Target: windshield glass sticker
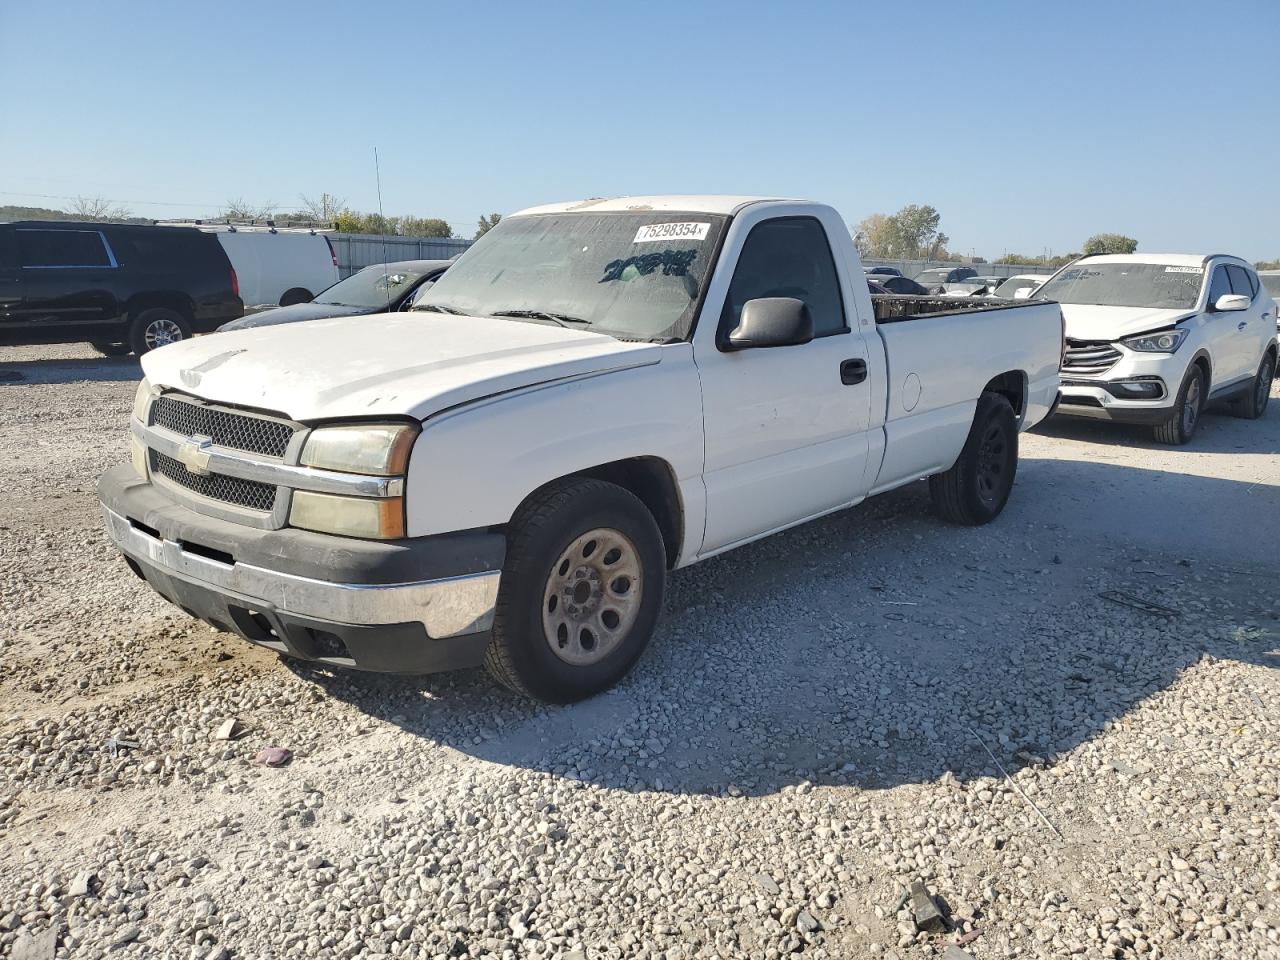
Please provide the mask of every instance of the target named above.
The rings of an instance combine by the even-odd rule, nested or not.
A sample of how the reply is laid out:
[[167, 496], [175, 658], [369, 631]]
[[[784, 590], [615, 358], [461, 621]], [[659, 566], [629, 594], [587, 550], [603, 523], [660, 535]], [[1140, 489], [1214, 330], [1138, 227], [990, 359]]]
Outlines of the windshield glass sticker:
[[1201, 268], [1197, 267], [1183, 266], [1166, 266], [1164, 272], [1169, 273], [1198, 274], [1201, 272]]
[[706, 239], [710, 226], [710, 222], [681, 222], [679, 223], [661, 223], [644, 225], [637, 230], [632, 243], [680, 240], [700, 241]]
[[661, 267], [663, 276], [685, 276], [699, 252], [695, 249], [678, 251], [668, 250], [611, 261], [605, 267], [600, 283], [631, 279], [636, 276], [648, 276]]

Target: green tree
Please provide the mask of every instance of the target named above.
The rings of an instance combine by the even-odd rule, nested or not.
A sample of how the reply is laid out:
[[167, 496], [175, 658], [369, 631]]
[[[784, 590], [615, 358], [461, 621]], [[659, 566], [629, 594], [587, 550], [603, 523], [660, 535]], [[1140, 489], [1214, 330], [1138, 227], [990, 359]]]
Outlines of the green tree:
[[478, 219], [478, 228], [473, 238], [478, 239], [499, 223], [501, 219], [501, 215], [497, 213], [492, 213], [487, 217], [483, 215]]
[[933, 259], [945, 259], [950, 257], [945, 248], [948, 237], [939, 230], [940, 214], [933, 206], [912, 204], [904, 207], [892, 215], [872, 214], [855, 227], [855, 241], [862, 255], [882, 258]]
[[398, 231], [401, 235], [416, 237], [447, 238], [453, 235], [451, 226], [447, 221], [437, 218], [422, 218], [411, 216], [403, 216], [398, 223]]
[[1102, 254], [1129, 254], [1134, 253], [1138, 245], [1138, 240], [1120, 234], [1110, 233], [1092, 235], [1083, 245], [1083, 255], [1087, 256]]

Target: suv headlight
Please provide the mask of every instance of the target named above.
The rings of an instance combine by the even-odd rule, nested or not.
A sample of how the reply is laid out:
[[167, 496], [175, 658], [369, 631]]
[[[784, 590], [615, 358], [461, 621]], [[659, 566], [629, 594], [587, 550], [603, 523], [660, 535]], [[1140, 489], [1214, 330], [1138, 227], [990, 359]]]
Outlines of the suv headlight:
[[[417, 424], [355, 424], [317, 428], [309, 435], [300, 457], [300, 464], [318, 469], [375, 476], [402, 477], [406, 474], [410, 452], [420, 429]], [[297, 490], [292, 495], [289, 523], [294, 527], [345, 536], [374, 539], [397, 539], [405, 536], [404, 496], [377, 498], [356, 497]]]
[[1134, 351], [1173, 354], [1189, 334], [1186, 328], [1180, 328], [1127, 338], [1121, 341], [1123, 345]]

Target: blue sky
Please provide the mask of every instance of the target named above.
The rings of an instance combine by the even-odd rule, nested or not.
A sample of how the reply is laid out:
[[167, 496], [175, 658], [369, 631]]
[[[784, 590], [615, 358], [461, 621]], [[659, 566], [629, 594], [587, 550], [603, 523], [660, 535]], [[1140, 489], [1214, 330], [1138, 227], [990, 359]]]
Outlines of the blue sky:
[[915, 202], [937, 206], [953, 249], [985, 255], [1074, 251], [1090, 233], [1116, 230], [1139, 238], [1140, 250], [1229, 251], [1252, 259], [1280, 257], [1280, 0], [1121, 0], [827, 3], [668, 2], [580, 3], [221, 2], [214, 4], [0, 0], [0, 203], [62, 206], [36, 195], [98, 195], [122, 201], [137, 214], [168, 217], [211, 213], [227, 198], [294, 204], [299, 194], [335, 193], [358, 209], [377, 209], [372, 149], [380, 151], [385, 211], [444, 217], [468, 237], [481, 213], [585, 196], [695, 192], [800, 195], [833, 203], [849, 222]]

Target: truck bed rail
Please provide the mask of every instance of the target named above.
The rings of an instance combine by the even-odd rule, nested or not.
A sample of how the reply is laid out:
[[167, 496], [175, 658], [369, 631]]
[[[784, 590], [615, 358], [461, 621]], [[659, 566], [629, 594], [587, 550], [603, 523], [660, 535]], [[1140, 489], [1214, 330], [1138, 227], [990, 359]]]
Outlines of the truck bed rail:
[[[906, 321], [920, 317], [932, 317], [970, 314], [978, 311], [1001, 310], [1025, 306], [1033, 301], [1027, 300], [991, 300], [986, 298], [921, 296], [890, 294], [879, 294], [871, 296], [876, 323], [892, 323]], [[1038, 300], [1034, 303], [1044, 303], [1049, 301]]]

